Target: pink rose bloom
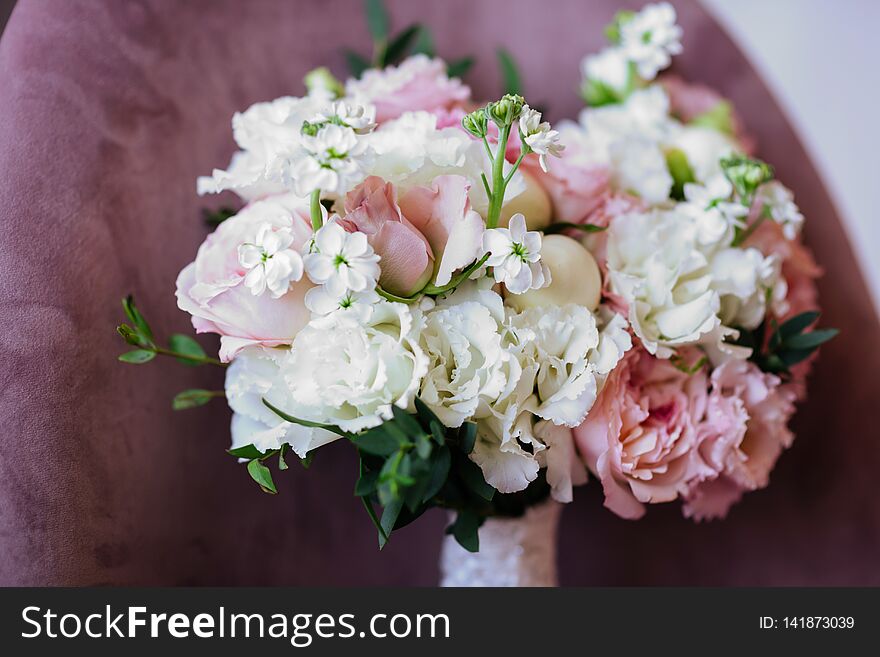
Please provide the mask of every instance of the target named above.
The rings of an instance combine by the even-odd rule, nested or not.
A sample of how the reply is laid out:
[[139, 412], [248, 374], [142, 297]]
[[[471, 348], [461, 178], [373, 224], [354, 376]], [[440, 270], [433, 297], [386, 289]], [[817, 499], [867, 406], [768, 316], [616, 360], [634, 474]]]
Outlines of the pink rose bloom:
[[560, 157], [554, 158], [547, 173], [543, 172], [536, 157], [529, 156], [523, 161], [522, 168], [533, 175], [549, 196], [553, 204], [555, 221], [584, 224], [587, 218], [599, 205], [605, 193], [609, 191], [610, 175], [607, 167], [591, 162], [579, 128], [575, 128], [564, 123], [560, 127], [560, 140], [566, 146]]
[[605, 506], [622, 517], [635, 520], [645, 514], [644, 504], [671, 501], [686, 491], [689, 481], [699, 474], [700, 463], [696, 456], [699, 422], [705, 413], [707, 390], [706, 377], [702, 370], [690, 376], [679, 370], [668, 360], [658, 359], [639, 348], [631, 351], [612, 372], [585, 421], [573, 431], [579, 452], [589, 468], [601, 481], [605, 495]]
[[409, 58], [397, 66], [390, 66], [382, 70], [372, 69], [365, 71], [359, 80], [351, 79], [346, 84], [346, 93], [357, 101], [372, 103], [376, 108], [376, 121], [380, 123], [397, 118], [407, 111], [441, 112], [463, 104], [470, 96], [470, 89], [457, 78], [449, 78], [446, 73], [446, 62], [419, 54]]
[[434, 256], [435, 285], [442, 286], [449, 283], [454, 272], [471, 264], [478, 257], [485, 224], [481, 216], [470, 208], [468, 196], [470, 185], [467, 179], [458, 175], [440, 175], [433, 180], [431, 187], [413, 187], [400, 200], [400, 208], [403, 214], [428, 241]]
[[791, 445], [794, 437], [787, 425], [794, 411], [795, 391], [790, 385], [782, 385], [779, 377], [764, 373], [750, 361], [731, 360], [716, 368], [712, 374], [705, 421], [700, 430], [699, 454], [705, 466], [700, 480], [694, 481], [685, 495], [684, 515], [698, 520], [724, 517], [732, 505], [739, 500], [744, 492], [764, 488], [769, 482], [769, 475], [782, 451]]
[[290, 231], [295, 239], [289, 248], [299, 251], [312, 235], [311, 223], [301, 201], [289, 195], [280, 195], [250, 204], [235, 216], [224, 221], [200, 246], [195, 260], [181, 271], [176, 282], [178, 306], [192, 315], [193, 326], [198, 333], [211, 332], [221, 334], [220, 359], [227, 362], [240, 350], [250, 345], [276, 346], [290, 344], [296, 334], [309, 320], [309, 313], [304, 305], [304, 295], [311, 285], [306, 278], [292, 284], [288, 292], [278, 299], [267, 293], [256, 296], [244, 283], [246, 271], [239, 262], [238, 248], [241, 244], [254, 242], [260, 227], [268, 223], [276, 229]]
[[430, 280], [434, 267], [434, 256], [430, 245], [422, 233], [402, 214], [397, 202], [397, 195], [394, 186], [375, 176], [371, 176], [345, 196], [344, 203], [346, 213], [339, 223], [350, 232], [359, 231], [365, 233], [371, 246], [380, 257], [381, 275], [379, 283], [386, 291], [399, 296], [409, 296], [421, 290]]
[[[685, 123], [689, 123], [698, 117], [712, 111], [722, 102], [729, 102], [724, 97], [708, 86], [688, 82], [675, 75], [664, 75], [660, 81], [669, 98], [671, 113]], [[731, 125], [734, 137], [746, 153], [754, 152], [754, 139], [745, 132], [742, 121], [731, 107]]]

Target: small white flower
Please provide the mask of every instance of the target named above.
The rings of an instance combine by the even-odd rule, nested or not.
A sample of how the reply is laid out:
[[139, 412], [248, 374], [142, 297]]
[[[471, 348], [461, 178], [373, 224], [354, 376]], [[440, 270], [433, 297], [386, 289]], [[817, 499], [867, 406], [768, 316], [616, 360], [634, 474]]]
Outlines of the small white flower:
[[493, 275], [496, 282], [505, 284], [510, 293], [520, 294], [530, 289], [538, 289], [550, 283], [550, 274], [545, 265], [540, 262], [541, 234], [536, 231], [527, 231], [524, 217], [520, 212], [510, 218], [509, 228], [496, 228], [485, 231], [482, 242], [483, 254], [490, 254], [485, 264], [493, 268]]
[[304, 302], [307, 308], [316, 315], [323, 316], [340, 311], [347, 311], [358, 317], [361, 322], [369, 320], [373, 305], [379, 302], [381, 298], [372, 288], [358, 292], [346, 290], [339, 294], [334, 294], [325, 286], [317, 286], [310, 289], [305, 295]]
[[697, 238], [700, 245], [705, 247], [714, 246], [725, 246], [731, 243], [734, 233], [734, 228], [743, 226], [743, 219], [749, 212], [749, 208], [736, 201], [730, 201], [733, 185], [721, 174], [710, 179], [705, 185], [690, 183], [683, 185], [686, 202], [678, 204], [678, 209], [695, 220], [697, 228]]
[[584, 79], [600, 83], [616, 91], [622, 91], [626, 88], [629, 81], [629, 61], [621, 48], [608, 48], [596, 54], [585, 57], [581, 64], [581, 69]]
[[613, 142], [609, 148], [609, 154], [613, 167], [613, 181], [618, 188], [636, 194], [649, 204], [660, 204], [668, 199], [673, 182], [663, 153], [659, 145], [653, 141], [643, 137], [633, 136]]
[[783, 232], [787, 239], [792, 240], [796, 238], [804, 222], [804, 218], [798, 207], [794, 202], [792, 192], [783, 185], [777, 181], [772, 181], [761, 186], [758, 192], [758, 202], [763, 205], [765, 211], [769, 213], [771, 219], [782, 226]]
[[653, 79], [659, 71], [670, 65], [672, 55], [679, 54], [682, 50], [681, 42], [682, 30], [676, 23], [676, 12], [672, 5], [666, 2], [647, 5], [629, 20], [624, 22], [620, 28], [621, 46], [628, 58], [636, 64], [640, 76], [647, 80]]
[[547, 173], [546, 159], [549, 154], [559, 158], [565, 147], [559, 143], [559, 132], [552, 129], [549, 122], [541, 122], [542, 114], [525, 104], [519, 119], [519, 127], [525, 142], [533, 152], [539, 154], [541, 168]]
[[241, 244], [238, 248], [238, 259], [242, 267], [248, 271], [243, 282], [255, 296], [261, 295], [268, 289], [273, 298], [279, 298], [287, 292], [291, 283], [301, 279], [304, 269], [302, 257], [298, 252], [289, 248], [294, 241], [294, 236], [291, 230], [283, 228], [276, 228], [270, 223], [264, 223], [258, 230], [255, 242]]
[[347, 233], [337, 222], [331, 220], [316, 233], [313, 241], [309, 246], [310, 252], [303, 257], [306, 273], [313, 282], [326, 287], [329, 294], [341, 298], [347, 291], [360, 292], [373, 289], [380, 275], [379, 256], [375, 254], [364, 233], [358, 232]]
[[368, 134], [374, 130], [376, 126], [375, 116], [376, 112], [375, 107], [370, 104], [363, 105], [351, 103], [345, 100], [338, 100], [333, 102], [329, 109], [319, 112], [313, 122], [320, 123], [326, 123], [340, 124], [353, 130], [358, 135]]
[[365, 161], [369, 156], [366, 145], [351, 128], [333, 124], [327, 124], [320, 128], [316, 135], [302, 135], [303, 149], [293, 158], [289, 173], [293, 180], [297, 193], [305, 197], [317, 188], [329, 194], [343, 194], [362, 181], [366, 174], [364, 170]]

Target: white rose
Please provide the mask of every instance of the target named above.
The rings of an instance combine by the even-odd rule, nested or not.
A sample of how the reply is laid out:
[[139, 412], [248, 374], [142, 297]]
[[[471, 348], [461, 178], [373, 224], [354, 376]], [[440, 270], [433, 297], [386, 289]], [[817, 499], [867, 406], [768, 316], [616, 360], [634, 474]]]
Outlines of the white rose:
[[368, 319], [363, 322], [357, 313], [332, 313], [325, 317], [314, 318], [296, 337], [292, 345], [290, 358], [283, 363], [283, 377], [294, 405], [292, 414], [307, 420], [336, 425], [347, 431], [356, 432], [378, 425], [392, 416], [392, 404], [408, 410], [427, 370], [427, 359], [418, 342], [422, 319], [421, 312], [401, 304], [382, 301], [374, 305]]
[[237, 448], [252, 444], [262, 452], [280, 448], [282, 444], [288, 443], [299, 457], [303, 458], [313, 449], [337, 439], [338, 435], [321, 429], [311, 428], [284, 421], [262, 403], [264, 397], [277, 407], [291, 413], [289, 395], [281, 375], [283, 363], [291, 356], [288, 349], [254, 347], [243, 349], [232, 362], [227, 370], [225, 388], [227, 401], [233, 412], [231, 424], [232, 447]]
[[647, 350], [663, 359], [673, 355], [672, 347], [698, 342], [720, 324], [718, 313], [720, 302], [719, 295], [712, 287], [712, 278], [707, 258], [697, 247], [697, 226], [691, 218], [673, 209], [621, 215], [613, 221], [608, 231], [607, 260], [612, 291], [624, 298], [629, 306], [629, 322]]

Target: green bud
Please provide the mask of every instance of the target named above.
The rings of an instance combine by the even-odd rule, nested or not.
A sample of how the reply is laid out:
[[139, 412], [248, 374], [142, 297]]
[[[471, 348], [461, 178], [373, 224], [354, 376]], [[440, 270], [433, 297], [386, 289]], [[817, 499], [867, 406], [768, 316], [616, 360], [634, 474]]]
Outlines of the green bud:
[[301, 133], [304, 135], [313, 137], [316, 136], [321, 126], [321, 125], [316, 123], [312, 123], [308, 121], [304, 121], [301, 128]]
[[624, 10], [616, 13], [612, 22], [604, 28], [604, 32], [607, 39], [613, 44], [619, 44], [621, 40], [620, 30], [621, 26], [630, 21], [635, 16], [635, 12]]
[[462, 118], [462, 126], [466, 131], [479, 139], [483, 138], [487, 135], [488, 125], [488, 121], [485, 109], [481, 108], [468, 114]]
[[774, 173], [772, 167], [763, 161], [737, 154], [728, 157], [722, 158], [720, 164], [724, 174], [731, 183], [740, 199], [746, 204], [750, 204], [753, 196], [759, 186], [773, 179]]
[[341, 82], [325, 67], [319, 67], [307, 73], [304, 79], [305, 86], [309, 92], [321, 90], [325, 90], [331, 93], [335, 99], [344, 95], [344, 88]]
[[140, 336], [133, 328], [126, 324], [122, 324], [117, 327], [117, 331], [128, 344], [134, 346], [141, 346], [142, 340]]
[[512, 125], [519, 117], [525, 102], [523, 96], [511, 94], [507, 94], [498, 101], [490, 103], [486, 106], [485, 110], [489, 118], [500, 127]]

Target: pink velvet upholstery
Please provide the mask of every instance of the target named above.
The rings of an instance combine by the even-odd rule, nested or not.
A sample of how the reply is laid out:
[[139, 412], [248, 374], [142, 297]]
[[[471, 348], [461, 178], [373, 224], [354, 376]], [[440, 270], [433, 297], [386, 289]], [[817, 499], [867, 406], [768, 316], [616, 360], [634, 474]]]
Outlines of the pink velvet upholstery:
[[[280, 496], [264, 496], [224, 450], [228, 443], [228, 413], [221, 404], [182, 413], [171, 412], [170, 400], [179, 389], [222, 386], [222, 373], [161, 362], [135, 369], [115, 362], [122, 345], [112, 329], [121, 318], [118, 299], [131, 290], [158, 332], [189, 331], [188, 318], [174, 307], [173, 281], [205, 235], [198, 209], [224, 200], [196, 198], [194, 178], [226, 163], [233, 149], [229, 119], [250, 103], [300, 91], [302, 74], [320, 63], [344, 73], [340, 46], [369, 47], [358, 0], [142, 0], [20, 0], [0, 44], [0, 265], [0, 584], [433, 584], [444, 517], [439, 511], [398, 534], [383, 553], [353, 491], [356, 461], [343, 443], [321, 450], [309, 472], [294, 467], [279, 480]], [[655, 507], [641, 523], [626, 523], [602, 508], [598, 486], [582, 488], [562, 518], [561, 579], [568, 584], [880, 584], [880, 495], [877, 491], [880, 328], [835, 210], [785, 118], [741, 54], [698, 5], [676, 1], [685, 30], [686, 53], [676, 67], [686, 77], [714, 85], [733, 99], [760, 142], [759, 154], [773, 162], [808, 216], [807, 236], [827, 274], [821, 285], [826, 322], [844, 331], [825, 351], [812, 380], [809, 402], [797, 416], [798, 441], [782, 459], [769, 489], [749, 496], [723, 523], [695, 525], [681, 518], [677, 506]], [[450, 58], [474, 54], [479, 62], [469, 79], [480, 96], [499, 90], [492, 50], [525, 39], [530, 57], [520, 57], [529, 98], [555, 118], [576, 113], [577, 59], [601, 43], [601, 29], [618, 3], [609, 0], [397, 2], [390, 2], [397, 27], [419, 19], [432, 25], [442, 54]]]

